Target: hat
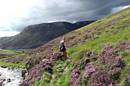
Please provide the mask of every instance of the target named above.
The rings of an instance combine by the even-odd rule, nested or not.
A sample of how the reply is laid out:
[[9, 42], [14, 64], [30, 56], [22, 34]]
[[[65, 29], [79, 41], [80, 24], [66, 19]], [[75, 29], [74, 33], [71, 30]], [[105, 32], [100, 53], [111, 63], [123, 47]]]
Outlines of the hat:
[[60, 43], [64, 43], [64, 40], [61, 40]]

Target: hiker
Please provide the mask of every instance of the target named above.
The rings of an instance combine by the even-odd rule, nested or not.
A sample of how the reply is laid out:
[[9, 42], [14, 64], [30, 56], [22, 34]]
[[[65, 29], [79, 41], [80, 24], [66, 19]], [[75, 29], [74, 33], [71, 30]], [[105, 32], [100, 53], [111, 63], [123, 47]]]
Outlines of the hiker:
[[66, 47], [65, 46], [64, 41], [64, 37], [60, 42], [60, 46], [59, 47], [61, 53], [62, 51], [63, 56], [66, 57], [67, 57]]

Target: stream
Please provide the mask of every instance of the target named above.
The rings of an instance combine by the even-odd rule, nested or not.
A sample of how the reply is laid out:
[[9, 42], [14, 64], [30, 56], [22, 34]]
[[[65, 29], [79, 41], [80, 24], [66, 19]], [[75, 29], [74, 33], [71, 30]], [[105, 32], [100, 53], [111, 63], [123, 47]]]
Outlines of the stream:
[[0, 67], [0, 86], [18, 86], [22, 83], [23, 79], [22, 74], [22, 69], [16, 69], [4, 68]]

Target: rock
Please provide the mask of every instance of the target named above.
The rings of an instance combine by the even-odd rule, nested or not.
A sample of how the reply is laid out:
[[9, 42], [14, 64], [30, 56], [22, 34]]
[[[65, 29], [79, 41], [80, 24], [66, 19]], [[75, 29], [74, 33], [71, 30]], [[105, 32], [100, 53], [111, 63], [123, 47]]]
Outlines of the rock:
[[0, 81], [0, 86], [4, 85], [2, 84], [4, 83]]
[[22, 77], [25, 78], [26, 76], [27, 71], [28, 70], [24, 69], [22, 71]]
[[6, 79], [2, 79], [1, 77], [0, 82], [0, 86], [3, 86], [3, 82], [7, 80]]
[[7, 79], [7, 83], [11, 82], [11, 79]]

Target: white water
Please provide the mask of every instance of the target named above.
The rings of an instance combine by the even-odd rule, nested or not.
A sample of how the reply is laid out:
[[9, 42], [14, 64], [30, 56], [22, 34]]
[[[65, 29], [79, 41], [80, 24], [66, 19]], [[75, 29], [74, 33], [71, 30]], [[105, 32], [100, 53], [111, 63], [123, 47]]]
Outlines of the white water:
[[[16, 69], [2, 68], [0, 66], [0, 82], [4, 79], [6, 80], [4, 81], [2, 86], [19, 86], [23, 80], [22, 75], [22, 69]], [[7, 81], [10, 79], [10, 82]]]

